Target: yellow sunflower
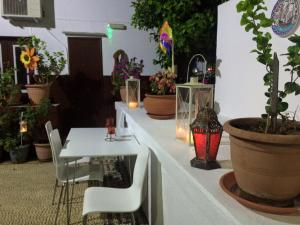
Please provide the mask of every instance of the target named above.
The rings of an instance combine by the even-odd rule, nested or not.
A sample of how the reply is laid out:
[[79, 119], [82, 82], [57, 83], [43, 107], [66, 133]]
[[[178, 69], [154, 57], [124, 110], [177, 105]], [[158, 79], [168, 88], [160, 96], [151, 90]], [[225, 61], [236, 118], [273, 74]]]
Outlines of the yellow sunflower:
[[26, 48], [25, 47], [25, 51], [22, 51], [20, 57], [21, 62], [23, 63], [25, 68], [28, 69], [33, 70], [37, 68], [37, 63], [40, 59], [39, 56], [35, 55], [35, 48], [30, 48], [32, 49]]

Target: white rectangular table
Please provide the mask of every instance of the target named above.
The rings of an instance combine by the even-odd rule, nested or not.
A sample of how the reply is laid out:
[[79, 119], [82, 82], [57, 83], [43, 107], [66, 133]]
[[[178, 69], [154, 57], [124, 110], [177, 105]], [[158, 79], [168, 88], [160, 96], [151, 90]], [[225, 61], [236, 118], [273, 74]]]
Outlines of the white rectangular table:
[[[115, 156], [124, 156], [137, 155], [138, 153], [139, 145], [134, 137], [116, 137], [116, 140], [112, 142], [105, 141], [107, 130], [106, 128], [72, 128], [69, 133], [66, 140], [65, 144], [59, 156], [66, 159], [82, 157], [92, 157]], [[69, 212], [70, 214], [69, 195], [69, 184], [67, 179], [66, 187], [67, 189], [67, 224], [70, 225], [70, 219]]]
[[133, 137], [117, 137], [117, 140], [112, 142], [105, 141], [107, 129], [105, 128], [72, 128], [69, 133], [67, 137], [66, 142], [60, 154], [60, 157], [65, 158], [88, 157], [116, 156], [135, 155], [137, 154], [138, 144]]

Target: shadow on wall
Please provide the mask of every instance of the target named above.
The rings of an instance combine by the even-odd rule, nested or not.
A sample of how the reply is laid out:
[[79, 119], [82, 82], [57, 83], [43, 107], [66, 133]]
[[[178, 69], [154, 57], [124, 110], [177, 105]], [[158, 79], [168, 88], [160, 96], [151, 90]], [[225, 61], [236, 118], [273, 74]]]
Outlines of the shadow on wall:
[[219, 68], [222, 62], [222, 60], [221, 59], [217, 59], [216, 61], [215, 74], [216, 77], [221, 77], [221, 72]]
[[41, 27], [49, 29], [51, 28], [55, 28], [55, 15], [54, 4], [54, 0], [41, 0], [42, 14], [42, 18], [38, 19], [25, 19], [27, 20], [21, 19], [15, 19], [15, 18], [9, 21], [12, 25], [20, 27]]

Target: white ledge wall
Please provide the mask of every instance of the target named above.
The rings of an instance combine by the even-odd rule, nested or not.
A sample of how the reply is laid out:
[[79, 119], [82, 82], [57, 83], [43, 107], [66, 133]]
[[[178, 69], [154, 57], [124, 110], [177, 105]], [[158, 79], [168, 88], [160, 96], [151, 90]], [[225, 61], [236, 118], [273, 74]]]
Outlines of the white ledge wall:
[[[266, 100], [264, 93], [266, 88], [263, 84], [263, 77], [266, 72], [265, 67], [256, 61], [256, 55], [249, 52], [255, 47], [255, 43], [253, 42], [251, 33], [246, 33], [240, 25], [241, 14], [236, 13], [236, 5], [239, 0], [231, 0], [219, 6], [218, 11], [218, 27], [217, 50], [217, 59], [222, 60], [219, 69], [221, 77], [217, 77], [216, 86], [216, 94], [215, 99], [220, 105], [220, 114], [229, 118], [253, 116], [259, 116], [263, 113]], [[288, 40], [279, 37], [273, 33], [271, 29], [269, 31], [273, 37], [273, 46], [278, 55], [280, 62], [280, 87], [282, 88], [284, 83], [289, 79], [289, 74], [285, 72], [283, 66], [286, 62], [285, 57], [280, 55], [287, 52], [287, 47], [291, 44]], [[290, 105], [289, 110], [294, 112], [299, 104], [299, 108], [296, 119], [300, 120], [300, 95], [296, 96], [288, 96]], [[265, 1], [269, 11], [266, 15], [270, 15], [276, 0]], [[299, 28], [296, 33], [300, 34]]]
[[[129, 57], [136, 57], [139, 59], [144, 59], [144, 75], [150, 75], [156, 72], [160, 68], [153, 65], [152, 60], [155, 56], [155, 43], [149, 41], [149, 33], [137, 30], [130, 26], [131, 17], [133, 10], [130, 6], [132, 0], [54, 0], [55, 14], [55, 21], [56, 27], [49, 30], [45, 28], [33, 28], [27, 27], [21, 28], [13, 25], [6, 19], [0, 17], [0, 36], [23, 36], [36, 35], [46, 41], [50, 51], [54, 51], [63, 50], [67, 54], [67, 38], [63, 33], [64, 31], [71, 32], [104, 33], [106, 33], [106, 27], [108, 23], [121, 23], [127, 25], [127, 30], [123, 31], [113, 31], [113, 36], [111, 40], [107, 38], [103, 38], [102, 46], [103, 52], [103, 71], [104, 75], [110, 75], [113, 68], [113, 53], [120, 48], [126, 51]], [[68, 73], [68, 65], [63, 73]]]

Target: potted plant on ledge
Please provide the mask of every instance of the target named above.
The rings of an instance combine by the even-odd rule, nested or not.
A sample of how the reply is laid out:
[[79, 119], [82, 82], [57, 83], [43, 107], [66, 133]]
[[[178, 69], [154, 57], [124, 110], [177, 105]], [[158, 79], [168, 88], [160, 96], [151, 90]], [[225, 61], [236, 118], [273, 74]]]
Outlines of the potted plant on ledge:
[[143, 70], [144, 65], [142, 60], [140, 60], [139, 64], [136, 60], [136, 57], [131, 58], [129, 62], [128, 57], [124, 50], [117, 50], [114, 54], [113, 56], [114, 60], [114, 68], [112, 74], [113, 95], [115, 95], [119, 90], [121, 99], [124, 103], [126, 100], [126, 92], [125, 81], [131, 76], [137, 79], [139, 79]]
[[[35, 36], [33, 36], [26, 38], [21, 38], [18, 40], [19, 44], [22, 48], [20, 59], [23, 64], [28, 71], [28, 75], [30, 76], [30, 80], [34, 80], [35, 84], [30, 84], [26, 85], [27, 90], [29, 98], [32, 104], [40, 104], [42, 100], [49, 97], [50, 87], [55, 78], [61, 73], [65, 66], [66, 62], [63, 52], [60, 51], [51, 53], [47, 50], [45, 42]], [[35, 71], [37, 70], [38, 74], [36, 76]]]
[[263, 0], [251, 1], [253, 0], [241, 0], [237, 6], [237, 11], [243, 13], [241, 20], [241, 24], [247, 32], [252, 31], [253, 35], [253, 39], [256, 43], [256, 49], [251, 51], [257, 54], [257, 61], [265, 65], [267, 71], [263, 78], [264, 83], [267, 88], [265, 95], [268, 100], [265, 107], [266, 113], [260, 118], [248, 118], [234, 119], [225, 123], [224, 130], [230, 134], [231, 158], [236, 180], [241, 190], [253, 196], [263, 199], [269, 199], [275, 201], [285, 201], [290, 200], [297, 196], [300, 192], [300, 127], [299, 123], [295, 121], [295, 117], [287, 114], [288, 104], [285, 99], [288, 94], [293, 94], [298, 95], [300, 92], [300, 86], [296, 83], [300, 76], [300, 37], [295, 35], [288, 39], [293, 43], [287, 50], [287, 55], [288, 62], [285, 66], [285, 70], [290, 72], [290, 76], [282, 91], [278, 89], [279, 62], [276, 53], [272, 52], [271, 34], [263, 29], [272, 26], [273, 21], [265, 16], [266, 7]]
[[147, 112], [148, 116], [155, 119], [169, 119], [174, 118], [175, 114], [176, 106], [176, 86], [175, 84], [176, 74], [170, 69], [162, 71], [155, 74], [149, 78], [151, 91], [151, 94], [146, 94], [144, 101], [144, 107]]

